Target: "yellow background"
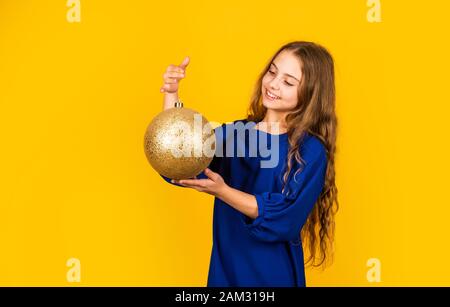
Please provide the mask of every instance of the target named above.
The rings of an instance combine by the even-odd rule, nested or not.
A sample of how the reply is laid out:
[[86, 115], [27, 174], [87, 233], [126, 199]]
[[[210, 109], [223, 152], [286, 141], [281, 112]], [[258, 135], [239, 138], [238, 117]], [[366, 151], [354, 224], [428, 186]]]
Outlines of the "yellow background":
[[[0, 285], [109, 285], [202, 286], [206, 284], [211, 245], [213, 197], [208, 195], [168, 185], [150, 168], [143, 151], [143, 136], [146, 126], [162, 107], [161, 76], [168, 64], [179, 64], [186, 55], [192, 57], [180, 94], [186, 105], [201, 112], [211, 121], [224, 122], [244, 118], [254, 82], [268, 59], [282, 44], [294, 40], [310, 40], [325, 45], [335, 57], [339, 127], [337, 162], [337, 182], [341, 207], [338, 215], [335, 263], [325, 271], [307, 270], [307, 283], [311, 286], [334, 285], [382, 286], [393, 285], [450, 285], [449, 202], [447, 197], [449, 165], [448, 127], [449, 115], [448, 73], [449, 68], [447, 37], [449, 4], [444, 1], [381, 1], [382, 23], [368, 23], [366, 16], [369, 9], [365, 0], [339, 1], [147, 1], [117, 1], [81, 0], [81, 23], [69, 23], [66, 18], [68, 8], [65, 0], [17, 1], [0, 0]], [[81, 260], [81, 283], [73, 284], [66, 281], [66, 260], [73, 257]], [[377, 257], [381, 262], [381, 283], [368, 283], [366, 260]]]

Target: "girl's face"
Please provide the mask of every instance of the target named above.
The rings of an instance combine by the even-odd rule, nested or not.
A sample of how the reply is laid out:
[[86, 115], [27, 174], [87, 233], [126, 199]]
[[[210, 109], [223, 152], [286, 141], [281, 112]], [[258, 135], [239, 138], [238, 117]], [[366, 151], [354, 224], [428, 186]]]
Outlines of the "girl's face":
[[290, 51], [282, 51], [274, 60], [270, 65], [270, 68], [264, 76], [262, 82], [262, 100], [263, 104], [267, 109], [279, 112], [285, 112], [293, 110], [297, 106], [298, 98], [298, 92], [302, 76], [301, 63]]

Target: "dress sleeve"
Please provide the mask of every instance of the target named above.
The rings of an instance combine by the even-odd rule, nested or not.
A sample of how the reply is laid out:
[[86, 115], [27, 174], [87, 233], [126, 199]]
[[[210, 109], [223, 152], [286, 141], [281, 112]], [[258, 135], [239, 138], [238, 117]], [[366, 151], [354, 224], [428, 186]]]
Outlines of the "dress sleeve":
[[324, 148], [317, 154], [308, 160], [303, 157], [305, 164], [300, 172], [296, 175], [295, 182], [292, 178], [287, 182], [291, 191], [288, 195], [280, 193], [263, 192], [255, 195], [258, 207], [258, 215], [255, 220], [243, 215], [244, 224], [252, 235], [261, 241], [270, 242], [298, 241], [300, 237], [300, 232], [323, 189], [327, 163], [326, 152]]
[[[215, 154], [208, 168], [210, 168], [213, 172], [217, 172], [223, 176], [223, 156], [225, 152], [224, 134], [225, 132], [225, 124], [214, 129], [216, 140], [216, 149]], [[160, 175], [165, 181], [169, 183], [181, 187], [185, 187], [175, 183], [171, 183], [171, 178], [165, 177], [167, 176]], [[209, 178], [204, 174], [204, 170], [196, 177], [199, 179], [205, 179]]]

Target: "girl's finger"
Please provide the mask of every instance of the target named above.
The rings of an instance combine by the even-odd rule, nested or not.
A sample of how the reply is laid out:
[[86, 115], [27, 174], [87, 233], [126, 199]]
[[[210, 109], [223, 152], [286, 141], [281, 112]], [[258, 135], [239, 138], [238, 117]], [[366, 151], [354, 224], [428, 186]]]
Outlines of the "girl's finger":
[[170, 84], [165, 84], [160, 88], [164, 91], [165, 91], [170, 89]]
[[196, 180], [185, 179], [183, 180], [178, 181], [182, 184], [184, 184], [190, 186], [199, 186], [197, 182], [196, 181]]
[[167, 78], [184, 78], [185, 75], [181, 73], [173, 72], [167, 72], [162, 76], [166, 79]]
[[166, 78], [168, 79], [164, 79], [164, 83], [167, 84], [173, 84], [178, 83], [178, 80], [174, 78]]
[[185, 70], [183, 68], [177, 67], [173, 67], [175, 68], [169, 68], [165, 71], [168, 72], [172, 72], [181, 73], [185, 73]]
[[188, 185], [193, 186], [204, 188], [206, 183], [205, 181], [207, 180], [203, 179], [194, 179], [192, 180], [186, 179], [184, 180], [180, 180], [180, 182], [184, 182], [183, 183]]
[[179, 66], [180, 67], [184, 69], [187, 67], [190, 61], [190, 59], [187, 55], [187, 57], [185, 57], [183, 61]]

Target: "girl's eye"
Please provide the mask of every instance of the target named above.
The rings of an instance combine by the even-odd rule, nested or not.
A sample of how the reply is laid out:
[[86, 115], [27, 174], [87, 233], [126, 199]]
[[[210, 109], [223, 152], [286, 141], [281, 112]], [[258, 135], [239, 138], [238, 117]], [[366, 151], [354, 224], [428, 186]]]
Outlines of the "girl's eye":
[[[276, 75], [274, 74], [276, 73], [270, 70], [267, 72], [272, 75]], [[289, 86], [293, 86], [293, 84], [289, 83], [286, 81], [285, 80], [285, 84]]]

